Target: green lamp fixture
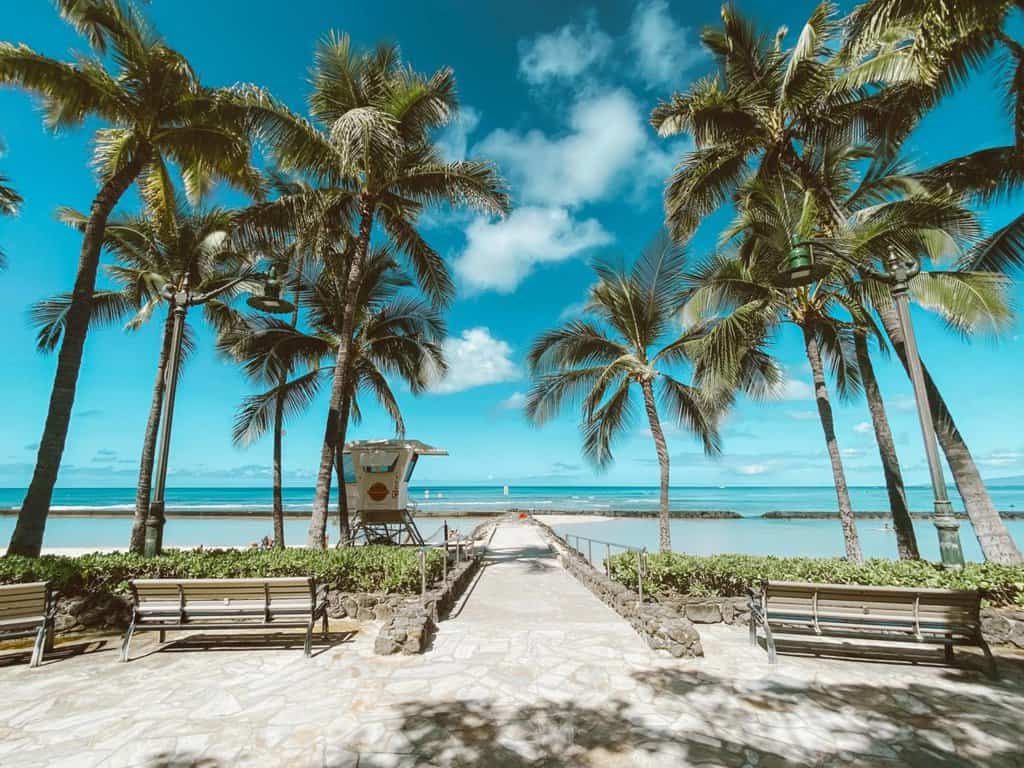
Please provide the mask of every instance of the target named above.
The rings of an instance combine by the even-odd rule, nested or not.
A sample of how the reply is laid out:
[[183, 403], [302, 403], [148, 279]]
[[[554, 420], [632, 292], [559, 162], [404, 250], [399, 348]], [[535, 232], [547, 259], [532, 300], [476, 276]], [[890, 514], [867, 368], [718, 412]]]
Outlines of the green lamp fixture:
[[271, 266], [263, 282], [261, 295], [253, 295], [247, 300], [247, 304], [254, 309], [273, 314], [284, 314], [294, 311], [295, 305], [288, 301], [280, 298], [281, 285], [277, 275], [276, 267]]
[[776, 282], [783, 287], [799, 287], [808, 285], [825, 278], [831, 270], [827, 264], [816, 262], [812, 244], [808, 242], [794, 241], [785, 261], [779, 270], [779, 277]]

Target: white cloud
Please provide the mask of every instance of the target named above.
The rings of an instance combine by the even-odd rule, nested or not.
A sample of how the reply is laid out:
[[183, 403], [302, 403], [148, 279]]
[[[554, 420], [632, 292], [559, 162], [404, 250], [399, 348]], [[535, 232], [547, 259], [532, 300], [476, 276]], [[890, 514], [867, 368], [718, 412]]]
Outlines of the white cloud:
[[707, 52], [701, 47], [696, 35], [691, 29], [677, 24], [670, 14], [667, 0], [647, 0], [637, 5], [628, 31], [629, 45], [640, 75], [649, 86], [682, 88], [686, 83], [681, 79], [684, 73], [707, 57]]
[[495, 130], [473, 149], [483, 156], [495, 161], [512, 182], [520, 198], [517, 202], [553, 206], [574, 206], [601, 199], [610, 193], [628, 168], [637, 167], [647, 176], [671, 165], [671, 159], [654, 144], [636, 100], [627, 91], [619, 89], [582, 97], [572, 107], [569, 121], [570, 133], [557, 138], [551, 138], [539, 130], [531, 130], [524, 134], [505, 130]]
[[749, 464], [737, 466], [736, 470], [741, 474], [746, 475], [759, 475], [765, 473], [770, 468], [765, 464]]
[[516, 391], [507, 398], [499, 402], [498, 407], [503, 410], [520, 410], [525, 406], [527, 397], [523, 392]]
[[818, 419], [818, 414], [816, 411], [808, 410], [803, 410], [799, 411], [787, 411], [785, 415], [793, 420], [804, 421], [814, 420]]
[[537, 264], [561, 262], [581, 254], [590, 249], [611, 243], [612, 237], [595, 218], [574, 221], [565, 209], [557, 208], [524, 207], [515, 209], [507, 218], [499, 220], [477, 218], [466, 228], [467, 246], [454, 262], [455, 270], [470, 291], [492, 290], [503, 293], [511, 293]]
[[814, 395], [813, 387], [805, 380], [786, 377], [775, 389], [772, 394], [775, 400], [793, 401], [813, 399]]
[[842, 448], [840, 452], [843, 457], [850, 458], [855, 458], [863, 456], [866, 452], [862, 449], [851, 447], [846, 448]]
[[853, 427], [853, 431], [857, 433], [864, 434], [868, 433], [872, 431], [872, 423], [865, 421], [863, 421], [858, 423]]
[[578, 319], [583, 314], [588, 302], [584, 300], [568, 304], [559, 314], [558, 319], [559, 322], [563, 322], [567, 320]]
[[507, 342], [494, 338], [485, 326], [464, 330], [459, 338], [449, 337], [443, 343], [444, 353], [449, 366], [445, 377], [431, 387], [431, 391], [440, 394], [449, 394], [493, 383], [518, 380], [521, 375], [518, 366], [511, 360], [512, 348]]
[[890, 405], [897, 411], [908, 412], [916, 410], [916, 402], [913, 396], [909, 395], [899, 395], [885, 402]]
[[985, 455], [977, 458], [977, 463], [984, 466], [1002, 467], [1016, 465], [1024, 458], [1024, 454], [1013, 451], [993, 451]]
[[459, 111], [455, 120], [450, 123], [439, 135], [436, 142], [444, 159], [448, 161], [460, 161], [467, 158], [468, 136], [476, 129], [479, 124], [481, 116], [479, 112], [471, 107], [463, 106]]
[[593, 18], [589, 18], [584, 24], [568, 24], [553, 32], [541, 34], [531, 41], [521, 41], [519, 45], [520, 61], [520, 72], [529, 83], [538, 84], [557, 79], [571, 79], [577, 77], [592, 65], [604, 58], [612, 48], [612, 39], [598, 27]]

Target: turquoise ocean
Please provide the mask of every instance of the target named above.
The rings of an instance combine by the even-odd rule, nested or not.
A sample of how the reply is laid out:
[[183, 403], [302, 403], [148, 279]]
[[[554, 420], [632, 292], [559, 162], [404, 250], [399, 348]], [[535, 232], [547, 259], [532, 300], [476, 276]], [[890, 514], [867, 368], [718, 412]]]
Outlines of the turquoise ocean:
[[[737, 512], [744, 519], [672, 520], [673, 549], [696, 554], [731, 552], [755, 554], [842, 556], [843, 546], [838, 520], [761, 519], [766, 512], [828, 512], [836, 510], [835, 493], [830, 487], [672, 487], [669, 497], [672, 510]], [[521, 509], [549, 512], [655, 512], [658, 505], [658, 488], [631, 486], [511, 486], [506, 493], [503, 486], [412, 487], [423, 535], [432, 536], [447, 521], [449, 528], [467, 532], [485, 519], [479, 514]], [[245, 546], [270, 533], [270, 488], [170, 488], [167, 495], [168, 511], [189, 515], [169, 520], [165, 539], [170, 546]], [[55, 491], [44, 546], [58, 548], [106, 548], [126, 545], [134, 499], [134, 488], [62, 488]], [[575, 521], [557, 524], [559, 531], [632, 546], [657, 547], [657, 522], [650, 518], [623, 516], [593, 521]], [[285, 509], [297, 515], [286, 520], [286, 542], [304, 542], [313, 489], [297, 487], [284, 489]], [[866, 519], [858, 523], [867, 556], [895, 557], [895, 541], [884, 520]], [[850, 490], [857, 512], [881, 512], [887, 509], [887, 495], [883, 487], [855, 487]], [[1024, 484], [990, 488], [995, 505], [1002, 511], [1024, 512]], [[934, 527], [925, 519], [915, 523], [921, 548], [927, 557], [937, 557]], [[928, 512], [932, 506], [929, 488], [909, 488], [908, 495], [913, 511]], [[0, 488], [0, 511], [16, 509], [25, 494], [22, 488]], [[965, 554], [975, 561], [982, 557], [968, 521], [961, 528]], [[12, 514], [0, 515], [0, 546], [7, 541], [16, 519]], [[1007, 521], [1015, 540], [1024, 548], [1024, 519]]]

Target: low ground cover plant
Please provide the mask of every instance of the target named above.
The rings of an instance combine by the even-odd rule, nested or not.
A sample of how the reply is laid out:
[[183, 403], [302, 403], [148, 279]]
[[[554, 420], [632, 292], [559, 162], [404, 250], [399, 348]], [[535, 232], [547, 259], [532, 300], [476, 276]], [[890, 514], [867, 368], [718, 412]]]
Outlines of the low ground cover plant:
[[[953, 589], [980, 589], [987, 603], [994, 606], [1024, 606], [1024, 567], [986, 563], [969, 563], [959, 571], [948, 570], [926, 561], [872, 559], [859, 564], [842, 559], [809, 558], [736, 555], [695, 556], [676, 553], [661, 553], [648, 555], [644, 589], [649, 593], [670, 597], [683, 595], [706, 596], [746, 596], [748, 588], [766, 580], [795, 581], [882, 586], [921, 587]], [[609, 570], [615, 580], [635, 590], [638, 584], [636, 553], [628, 552], [611, 557]]]
[[[159, 557], [149, 558], [127, 553], [88, 554], [76, 557], [44, 556], [37, 558], [10, 556], [0, 558], [0, 584], [50, 581], [52, 588], [65, 595], [127, 594], [129, 580], [136, 578], [221, 578], [311, 576], [320, 584], [346, 592], [417, 593], [420, 586], [419, 555], [417, 549], [381, 546], [366, 546], [326, 550], [291, 549], [285, 550], [169, 550]], [[444, 552], [431, 548], [427, 553], [428, 584], [441, 576]]]

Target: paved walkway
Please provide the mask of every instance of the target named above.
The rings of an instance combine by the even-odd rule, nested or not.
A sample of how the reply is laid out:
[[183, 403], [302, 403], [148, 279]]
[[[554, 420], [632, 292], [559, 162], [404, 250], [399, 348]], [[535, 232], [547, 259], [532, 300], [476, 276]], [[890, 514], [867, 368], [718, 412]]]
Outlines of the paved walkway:
[[679, 662], [649, 651], [629, 627], [563, 571], [531, 525], [513, 523], [500, 526], [488, 551], [486, 567], [461, 610], [443, 624], [429, 653], [414, 657], [377, 657], [371, 652], [377, 626], [334, 623], [331, 645], [319, 646], [313, 659], [303, 659], [298, 639], [290, 649], [242, 637], [233, 645], [199, 649], [199, 641], [173, 643], [159, 651], [152, 636], [143, 636], [131, 664], [116, 663], [116, 642], [100, 645], [29, 670], [23, 662], [0, 664], [0, 766], [119, 766], [232, 768], [236, 766], [581, 766], [585, 768], [620, 766], [947, 765], [1024, 766], [1020, 713], [1024, 708], [1024, 675], [1020, 661], [1003, 660], [1004, 680], [994, 684], [978, 673], [950, 668], [784, 657], [776, 668], [747, 646], [743, 629], [700, 626], [706, 659]]

